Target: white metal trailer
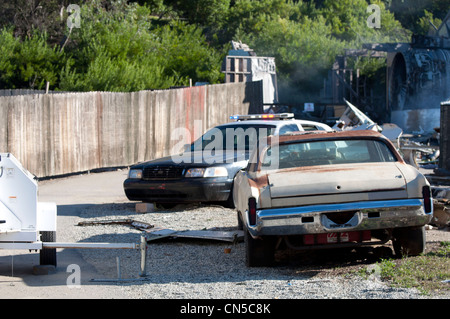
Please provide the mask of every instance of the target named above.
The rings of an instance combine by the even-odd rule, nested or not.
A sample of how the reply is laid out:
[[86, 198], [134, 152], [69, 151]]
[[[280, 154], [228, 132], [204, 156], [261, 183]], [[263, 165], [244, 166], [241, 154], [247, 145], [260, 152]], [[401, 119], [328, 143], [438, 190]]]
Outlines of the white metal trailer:
[[56, 248], [78, 248], [101, 249], [141, 249], [141, 276], [145, 276], [145, 265], [147, 244], [144, 236], [139, 243], [56, 243], [57, 217], [57, 208], [56, 203], [38, 202], [38, 187], [37, 182], [33, 175], [25, 169], [17, 159], [11, 153], [0, 153], [0, 249], [24, 249], [40, 251], [40, 265], [57, 265]]

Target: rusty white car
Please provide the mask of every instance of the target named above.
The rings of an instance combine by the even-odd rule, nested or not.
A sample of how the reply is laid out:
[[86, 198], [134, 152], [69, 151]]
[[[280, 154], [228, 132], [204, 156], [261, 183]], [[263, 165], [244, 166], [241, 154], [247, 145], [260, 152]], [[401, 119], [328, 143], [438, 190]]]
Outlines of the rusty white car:
[[426, 178], [413, 166], [406, 164], [391, 142], [378, 132], [364, 130], [337, 132], [300, 132], [282, 136], [269, 136], [253, 154], [246, 169], [239, 172], [235, 179], [234, 198], [240, 228], [245, 230], [246, 262], [247, 266], [268, 266], [274, 262], [274, 253], [282, 241], [290, 248], [302, 250], [307, 249], [350, 247], [369, 245], [381, 245], [391, 240], [396, 254], [418, 255], [425, 250], [425, 226], [432, 218], [433, 208], [430, 186]]

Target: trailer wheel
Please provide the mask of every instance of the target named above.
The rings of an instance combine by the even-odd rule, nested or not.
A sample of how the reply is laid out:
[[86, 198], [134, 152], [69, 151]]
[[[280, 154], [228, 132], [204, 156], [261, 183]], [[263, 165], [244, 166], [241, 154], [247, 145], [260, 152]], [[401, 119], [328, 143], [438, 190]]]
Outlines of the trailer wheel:
[[[40, 265], [52, 265], [56, 267], [57, 266], [56, 249], [57, 248], [44, 248], [40, 250]], [[55, 242], [56, 240], [56, 232], [54, 231], [44, 231], [40, 233], [41, 235], [41, 241], [44, 242]]]

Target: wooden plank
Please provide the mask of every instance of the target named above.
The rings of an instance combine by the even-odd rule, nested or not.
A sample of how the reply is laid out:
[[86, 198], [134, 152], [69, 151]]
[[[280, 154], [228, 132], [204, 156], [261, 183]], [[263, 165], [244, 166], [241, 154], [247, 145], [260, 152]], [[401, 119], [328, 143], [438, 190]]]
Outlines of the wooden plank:
[[209, 240], [214, 240], [230, 242], [238, 242], [243, 240], [244, 236], [244, 232], [239, 230], [233, 231], [229, 231], [207, 230], [190, 230], [188, 231], [180, 232], [173, 235], [173, 237], [182, 238], [204, 239]]
[[88, 221], [84, 221], [78, 222], [77, 226], [86, 226], [107, 225], [128, 225], [140, 230], [148, 230], [154, 227], [155, 226], [148, 223], [139, 221], [138, 221], [131, 219], [115, 219], [113, 220], [104, 220]]
[[168, 237], [179, 238], [200, 239], [222, 241], [236, 243], [242, 241], [244, 237], [244, 232], [241, 230], [224, 231], [216, 230], [188, 230], [178, 231], [170, 229], [155, 228], [153, 229], [146, 230], [147, 234], [146, 238], [148, 241], [152, 241]]

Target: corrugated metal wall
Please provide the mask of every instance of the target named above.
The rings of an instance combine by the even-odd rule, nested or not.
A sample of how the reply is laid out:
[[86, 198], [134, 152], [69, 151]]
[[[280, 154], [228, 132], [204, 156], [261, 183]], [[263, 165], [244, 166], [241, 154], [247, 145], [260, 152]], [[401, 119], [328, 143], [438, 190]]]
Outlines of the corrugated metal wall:
[[37, 94], [0, 97], [0, 152], [10, 152], [20, 161], [25, 168], [38, 177], [47, 177], [107, 167], [126, 166], [139, 162], [171, 154], [172, 148], [180, 142], [180, 136], [174, 136], [177, 128], [187, 128], [193, 137], [216, 125], [228, 122], [230, 115], [262, 112], [262, 83], [256, 82], [222, 84], [167, 90], [124, 93], [98, 92], [50, 94]]
[[443, 174], [450, 174], [450, 100], [441, 103], [440, 122], [440, 148], [439, 167], [442, 171]]

